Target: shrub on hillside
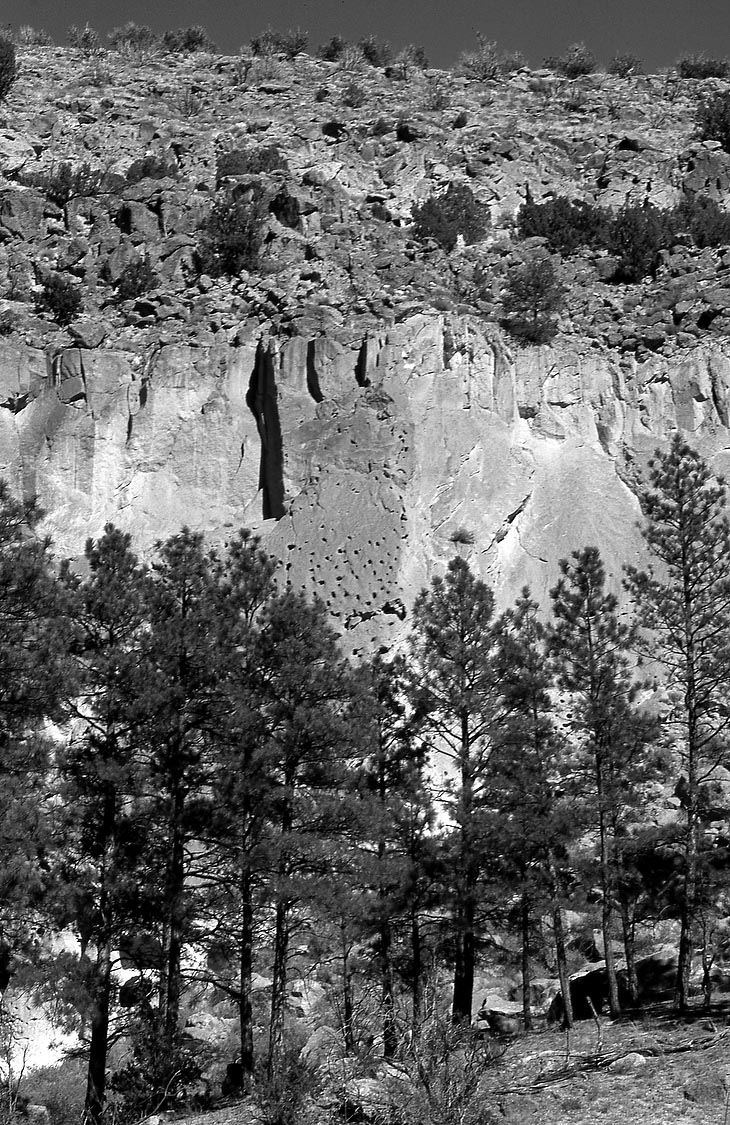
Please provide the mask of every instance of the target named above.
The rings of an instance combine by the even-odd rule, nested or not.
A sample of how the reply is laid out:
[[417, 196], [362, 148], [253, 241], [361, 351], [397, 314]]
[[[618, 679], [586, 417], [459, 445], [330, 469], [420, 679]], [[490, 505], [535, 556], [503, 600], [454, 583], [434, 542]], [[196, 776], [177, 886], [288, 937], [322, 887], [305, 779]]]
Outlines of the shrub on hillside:
[[34, 187], [43, 193], [48, 200], [63, 208], [73, 198], [88, 197], [93, 196], [101, 190], [105, 176], [103, 170], [94, 168], [86, 162], [80, 165], [74, 166], [68, 162], [62, 162], [46, 172], [30, 173], [22, 176], [22, 182], [27, 186]]
[[635, 55], [628, 53], [614, 55], [609, 63], [607, 70], [609, 74], [624, 78], [643, 73], [643, 65], [641, 59]]
[[489, 207], [477, 200], [468, 185], [452, 182], [443, 194], [436, 196], [431, 196], [422, 204], [411, 207], [415, 236], [421, 240], [433, 239], [446, 251], [453, 250], [460, 234], [466, 243], [471, 244], [480, 241], [485, 235], [490, 223]]
[[117, 295], [120, 300], [136, 299], [156, 287], [159, 279], [152, 266], [149, 255], [138, 256], [126, 265], [120, 275], [117, 285]]
[[697, 107], [696, 122], [699, 139], [703, 141], [712, 140], [719, 142], [724, 151], [730, 153], [730, 91], [726, 90], [703, 102]]
[[618, 212], [609, 227], [606, 248], [620, 259], [615, 280], [631, 283], [639, 282], [648, 275], [654, 276], [658, 267], [660, 251], [671, 245], [675, 236], [675, 228], [671, 213], [660, 209], [650, 203], [640, 204], [626, 204]]
[[370, 66], [377, 67], [385, 67], [391, 64], [393, 56], [392, 48], [389, 43], [380, 41], [374, 36], [369, 36], [358, 41], [358, 45], [362, 53], [363, 58]]
[[350, 81], [343, 91], [343, 95], [342, 99], [345, 106], [349, 108], [359, 108], [364, 104], [366, 97], [365, 92], [362, 87], [353, 81]]
[[43, 47], [48, 46], [54, 46], [53, 37], [42, 28], [37, 29], [30, 25], [21, 25], [18, 30], [17, 35], [13, 36], [14, 41], [19, 45], [25, 47], [39, 46]]
[[390, 76], [403, 81], [408, 81], [410, 75], [413, 70], [426, 70], [430, 63], [423, 47], [415, 44], [409, 44], [396, 55], [392, 65], [387, 68], [387, 72]]
[[340, 60], [344, 54], [348, 44], [346, 40], [340, 35], [334, 35], [331, 39], [316, 48], [316, 56], [325, 61], [335, 62]]
[[253, 190], [249, 197], [236, 198], [231, 193], [217, 201], [211, 213], [201, 226], [201, 236], [197, 252], [199, 271], [215, 276], [235, 276], [244, 269], [251, 270], [257, 266], [263, 239], [263, 226], [266, 214], [262, 188]]
[[269, 27], [250, 41], [250, 48], [253, 55], [261, 57], [268, 57], [282, 53], [289, 61], [307, 49], [308, 41], [308, 33], [299, 29], [290, 29], [284, 32], [276, 31]]
[[152, 53], [160, 47], [159, 37], [146, 25], [138, 25], [131, 20], [122, 26], [113, 28], [108, 34], [109, 45], [111, 49], [120, 53], [142, 55]]
[[53, 273], [44, 281], [41, 293], [36, 296], [36, 306], [39, 311], [48, 312], [59, 325], [64, 326], [69, 324], [82, 310], [82, 301], [79, 287], [61, 274]]
[[167, 31], [162, 36], [162, 48], [169, 53], [188, 54], [200, 52], [206, 52], [215, 53], [218, 49], [209, 36], [205, 28], [200, 25], [195, 25], [190, 27]]
[[530, 197], [520, 208], [517, 215], [517, 229], [521, 238], [542, 237], [546, 239], [551, 250], [567, 256], [582, 246], [595, 247], [605, 244], [608, 217], [603, 209], [584, 201], [573, 201], [560, 196], [542, 203], [535, 203]]
[[14, 82], [17, 76], [17, 66], [15, 46], [10, 40], [0, 35], [0, 101], [6, 97]]
[[675, 233], [681, 231], [688, 231], [694, 245], [700, 248], [730, 245], [730, 214], [714, 200], [706, 196], [691, 196], [681, 202], [673, 212], [671, 218]]
[[500, 49], [495, 41], [489, 41], [481, 33], [477, 33], [478, 48], [474, 51], [462, 53], [457, 64], [458, 71], [467, 77], [478, 80], [493, 80], [515, 71], [526, 65], [526, 61], [523, 55], [518, 52], [509, 53]]
[[557, 330], [555, 317], [565, 304], [565, 289], [553, 264], [549, 258], [532, 258], [515, 267], [508, 273], [505, 290], [502, 301], [507, 327], [511, 334], [521, 341], [532, 344], [543, 344], [553, 338]]
[[727, 78], [730, 73], [730, 62], [726, 59], [721, 60], [710, 58], [703, 54], [684, 56], [677, 61], [677, 72], [680, 78], [689, 79]]
[[67, 30], [67, 39], [71, 47], [80, 50], [86, 55], [90, 55], [99, 51], [101, 46], [99, 34], [87, 22], [82, 29], [72, 24]]
[[549, 57], [544, 60], [544, 65], [558, 74], [569, 79], [573, 79], [593, 73], [598, 66], [594, 55], [584, 43], [580, 42], [569, 46], [563, 55]]

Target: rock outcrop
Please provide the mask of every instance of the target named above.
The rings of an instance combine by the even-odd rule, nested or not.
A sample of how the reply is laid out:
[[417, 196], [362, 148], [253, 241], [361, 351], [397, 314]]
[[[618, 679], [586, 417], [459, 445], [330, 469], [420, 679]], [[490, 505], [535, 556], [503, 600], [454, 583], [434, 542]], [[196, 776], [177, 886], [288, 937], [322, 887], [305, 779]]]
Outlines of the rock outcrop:
[[[656, 277], [635, 285], [616, 284], [604, 251], [579, 253], [561, 265], [568, 296], [554, 347], [520, 347], [500, 327], [502, 289], [509, 268], [532, 247], [513, 238], [515, 212], [529, 192], [536, 201], [561, 194], [613, 207], [645, 200], [667, 208], [692, 191], [730, 202], [730, 156], [694, 135], [693, 107], [717, 86], [657, 77], [590, 76], [568, 83], [542, 71], [482, 82], [431, 70], [400, 75], [364, 65], [357, 71], [311, 58], [252, 60], [210, 56], [122, 57], [36, 47], [23, 49], [21, 75], [7, 100], [0, 138], [0, 471], [20, 494], [38, 494], [58, 555], [76, 557], [109, 520], [132, 532], [142, 552], [187, 522], [221, 543], [240, 526], [252, 527], [281, 562], [281, 578], [322, 597], [352, 651], [397, 640], [415, 594], [458, 550], [491, 582], [504, 605], [526, 584], [544, 601], [562, 556], [590, 542], [600, 545], [617, 590], [623, 564], [641, 554], [636, 486], [654, 449], [679, 425], [720, 471], [726, 467], [730, 413], [730, 250], [668, 247]], [[263, 193], [267, 209], [262, 257], [257, 271], [214, 280], [195, 266], [201, 223], [225, 189]], [[492, 216], [484, 242], [447, 252], [413, 237], [411, 207], [454, 182], [468, 183]], [[83, 311], [61, 328], [36, 300], [43, 279], [53, 270], [69, 277], [83, 298]], [[152, 282], [137, 296], [122, 295], [119, 285], [130, 264], [144, 262]]]
[[152, 354], [68, 347], [50, 361], [36, 348], [0, 345], [0, 471], [18, 491], [38, 494], [59, 555], [77, 556], [108, 519], [133, 533], [142, 550], [187, 522], [220, 542], [243, 524], [258, 531], [293, 585], [321, 596], [352, 647], [395, 639], [415, 593], [454, 552], [461, 552], [493, 584], [504, 604], [526, 583], [541, 600], [555, 579], [558, 560], [588, 542], [600, 545], [616, 584], [623, 565], [641, 552], [635, 487], [653, 450], [678, 426], [692, 435], [718, 472], [726, 468], [730, 409], [730, 354], [723, 348], [637, 362], [592, 351], [550, 347], [509, 350], [500, 334], [468, 317], [420, 314], [361, 339], [345, 332], [312, 339], [263, 337], [236, 346], [165, 346]]

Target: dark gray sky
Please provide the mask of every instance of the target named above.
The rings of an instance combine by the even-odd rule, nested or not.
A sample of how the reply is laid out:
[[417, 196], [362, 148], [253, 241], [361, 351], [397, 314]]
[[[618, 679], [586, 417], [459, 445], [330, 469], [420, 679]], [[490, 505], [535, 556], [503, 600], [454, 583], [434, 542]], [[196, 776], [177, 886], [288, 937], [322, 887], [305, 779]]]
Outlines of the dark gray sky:
[[568, 44], [583, 40], [603, 63], [620, 51], [639, 55], [649, 70], [673, 64], [680, 55], [703, 51], [714, 58], [730, 56], [730, 0], [480, 0], [266, 0], [265, 4], [243, 0], [60, 0], [1, 0], [0, 24], [29, 25], [47, 30], [58, 44], [64, 44], [67, 26], [89, 22], [101, 34], [129, 20], [147, 24], [157, 31], [198, 24], [205, 26], [221, 51], [232, 54], [268, 25], [282, 31], [296, 26], [308, 31], [312, 47], [337, 33], [353, 40], [372, 33], [398, 47], [410, 42], [423, 45], [434, 66], [449, 66], [463, 50], [473, 48], [478, 30], [504, 48], [521, 50], [535, 67], [540, 65], [545, 56], [562, 52]]

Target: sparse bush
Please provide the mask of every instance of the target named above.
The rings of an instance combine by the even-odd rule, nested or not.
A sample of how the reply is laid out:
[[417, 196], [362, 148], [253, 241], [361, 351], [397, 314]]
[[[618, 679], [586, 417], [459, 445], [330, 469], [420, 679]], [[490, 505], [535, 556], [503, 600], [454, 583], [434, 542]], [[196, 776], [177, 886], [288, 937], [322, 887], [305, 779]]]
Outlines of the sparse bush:
[[370, 36], [359, 40], [358, 45], [366, 62], [373, 67], [385, 67], [391, 64], [393, 56], [392, 48], [388, 42], [381, 42], [374, 36]]
[[606, 248], [619, 257], [619, 266], [614, 280], [632, 283], [640, 282], [647, 275], [654, 276], [658, 267], [660, 251], [671, 245], [674, 239], [674, 226], [670, 212], [662, 210], [651, 204], [625, 204], [618, 212], [609, 227]]
[[698, 106], [696, 118], [696, 122], [699, 139], [703, 141], [712, 140], [719, 142], [724, 151], [730, 153], [730, 91], [726, 90], [703, 102]]
[[236, 149], [221, 153], [217, 159], [217, 180], [219, 185], [224, 178], [257, 174], [265, 174], [276, 171], [284, 171], [288, 170], [288, 164], [278, 148], [274, 145], [265, 145], [246, 149]]
[[56, 1125], [75, 1125], [82, 1120], [87, 1064], [83, 1059], [66, 1057], [59, 1065], [30, 1070], [23, 1080], [23, 1092], [32, 1104], [47, 1106], [51, 1120]]
[[200, 271], [213, 276], [235, 276], [244, 269], [249, 270], [254, 269], [258, 263], [263, 237], [263, 226], [266, 214], [262, 188], [256, 188], [246, 197], [236, 198], [229, 193], [215, 204], [210, 215], [201, 226], [201, 235], [197, 255]]
[[4, 37], [0, 36], [0, 101], [6, 97], [14, 82], [17, 76], [17, 64], [15, 47], [11, 41]]
[[728, 78], [730, 71], [730, 62], [726, 59], [720, 60], [711, 58], [702, 53], [684, 56], [677, 61], [677, 71], [680, 78], [689, 79]]
[[609, 63], [607, 70], [609, 74], [619, 77], [624, 78], [643, 73], [643, 65], [641, 59], [634, 55], [629, 53], [622, 53], [614, 56]]
[[424, 98], [424, 109], [433, 112], [440, 112], [448, 108], [450, 104], [450, 97], [448, 91], [437, 81], [430, 81], [428, 85], [426, 94]]
[[113, 1074], [110, 1083], [112, 1094], [112, 1119], [122, 1125], [130, 1125], [143, 1119], [152, 1113], [175, 1109], [179, 1111], [191, 1105], [194, 1090], [201, 1078], [201, 1059], [196, 1057], [181, 1035], [175, 1037], [172, 1042], [158, 1032], [152, 1017], [141, 1019], [135, 1033], [133, 1058], [127, 1065]]
[[472, 244], [479, 241], [485, 236], [490, 220], [489, 207], [476, 199], [468, 185], [452, 182], [444, 193], [438, 196], [430, 196], [422, 205], [413, 205], [412, 216], [416, 237], [422, 240], [433, 239], [446, 251], [452, 251], [460, 234], [466, 244]]
[[422, 45], [408, 44], [396, 56], [391, 67], [387, 70], [394, 77], [407, 82], [412, 70], [426, 70], [429, 65], [429, 60]]
[[290, 29], [285, 32], [276, 31], [269, 27], [258, 36], [251, 40], [250, 48], [253, 55], [263, 57], [282, 54], [291, 61], [299, 54], [306, 50], [308, 43], [308, 33], [299, 29]]
[[335, 34], [332, 38], [325, 43], [318, 46], [316, 50], [316, 56], [325, 61], [335, 62], [341, 59], [348, 45], [347, 41], [343, 37]]
[[104, 181], [105, 173], [100, 169], [94, 168], [86, 162], [75, 167], [68, 162], [62, 162], [57, 166], [51, 168], [48, 172], [30, 173], [22, 177], [22, 182], [27, 186], [35, 187], [44, 194], [49, 201], [60, 207], [65, 207], [72, 198], [95, 196], [101, 189]]
[[584, 201], [571, 201], [565, 197], [561, 197], [538, 204], [529, 198], [520, 208], [517, 215], [517, 227], [520, 238], [541, 237], [546, 239], [550, 249], [564, 255], [569, 255], [582, 246], [595, 247], [605, 244], [608, 217], [602, 209]]
[[43, 29], [37, 29], [29, 25], [21, 25], [15, 38], [18, 45], [25, 47], [39, 46], [43, 47], [48, 46], [53, 46], [54, 42], [50, 34]]
[[132, 20], [121, 26], [114, 28], [108, 35], [109, 45], [111, 49], [123, 54], [142, 55], [148, 55], [159, 49], [160, 45], [159, 37], [146, 25], [138, 25]]
[[203, 99], [193, 86], [187, 86], [179, 95], [176, 99], [174, 104], [181, 116], [188, 118], [194, 117], [200, 112], [203, 107]]
[[356, 82], [350, 82], [345, 88], [343, 92], [343, 104], [350, 108], [359, 108], [364, 104], [366, 95], [363, 89]]
[[3, 337], [10, 335], [16, 326], [17, 322], [17, 316], [12, 310], [3, 310], [0, 314], [0, 336]]
[[195, 25], [187, 28], [167, 31], [163, 34], [161, 44], [163, 49], [169, 53], [188, 54], [203, 52], [217, 53], [217, 47], [210, 38], [205, 28], [200, 25]]
[[149, 255], [139, 256], [127, 264], [121, 273], [117, 285], [117, 295], [120, 300], [135, 299], [155, 288], [158, 282], [158, 278], [152, 266]]
[[565, 289], [550, 258], [537, 258], [533, 257], [510, 270], [502, 302], [508, 329], [513, 336], [522, 341], [533, 344], [543, 344], [553, 338], [557, 330], [555, 316], [564, 305]]
[[462, 53], [457, 65], [460, 72], [467, 77], [482, 81], [498, 79], [526, 65], [525, 57], [518, 52], [507, 53], [500, 49], [495, 41], [489, 41], [481, 33], [477, 33], [478, 47], [476, 51]]
[[154, 155], [150, 154], [134, 161], [127, 170], [125, 177], [127, 184], [134, 185], [145, 179], [157, 180], [167, 178], [176, 178], [178, 174], [178, 168], [176, 162]]
[[563, 55], [550, 57], [544, 60], [544, 65], [558, 74], [568, 79], [573, 79], [593, 73], [596, 69], [597, 63], [594, 55], [583, 42], [570, 45]]
[[706, 196], [692, 196], [682, 201], [672, 214], [672, 222], [675, 232], [686, 230], [690, 234], [693, 244], [699, 248], [730, 245], [730, 214], [714, 200]]
[[61, 274], [53, 273], [44, 281], [41, 292], [36, 298], [36, 306], [39, 311], [48, 312], [59, 325], [66, 326], [82, 311], [82, 301], [79, 287]]
[[71, 47], [77, 49], [81, 50], [84, 54], [89, 55], [96, 53], [101, 49], [100, 38], [96, 31], [87, 22], [83, 28], [79, 28], [75, 25], [71, 25], [67, 31], [67, 39]]

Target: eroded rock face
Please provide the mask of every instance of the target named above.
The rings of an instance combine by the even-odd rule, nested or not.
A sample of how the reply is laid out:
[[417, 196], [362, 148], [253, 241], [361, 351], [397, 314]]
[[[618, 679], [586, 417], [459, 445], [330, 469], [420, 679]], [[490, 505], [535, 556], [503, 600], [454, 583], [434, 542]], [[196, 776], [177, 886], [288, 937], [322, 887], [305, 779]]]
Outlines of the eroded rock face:
[[59, 556], [80, 556], [86, 537], [99, 535], [108, 520], [132, 532], [141, 551], [188, 523], [220, 543], [241, 526], [253, 527], [282, 563], [282, 577], [324, 600], [352, 650], [396, 641], [416, 592], [458, 551], [495, 587], [500, 605], [510, 602], [525, 583], [544, 602], [562, 557], [588, 543], [599, 545], [617, 589], [623, 564], [640, 557], [639, 508], [635, 490], [650, 455], [676, 426], [685, 430], [719, 472], [727, 467], [730, 356], [718, 348], [639, 364], [598, 352], [536, 348], [510, 352], [498, 335], [469, 318], [423, 314], [360, 338], [341, 329], [330, 338], [255, 339], [238, 347], [167, 346], [147, 354], [102, 349], [66, 348], [50, 362], [42, 352], [21, 346], [0, 345], [0, 471], [20, 493], [38, 493]]

